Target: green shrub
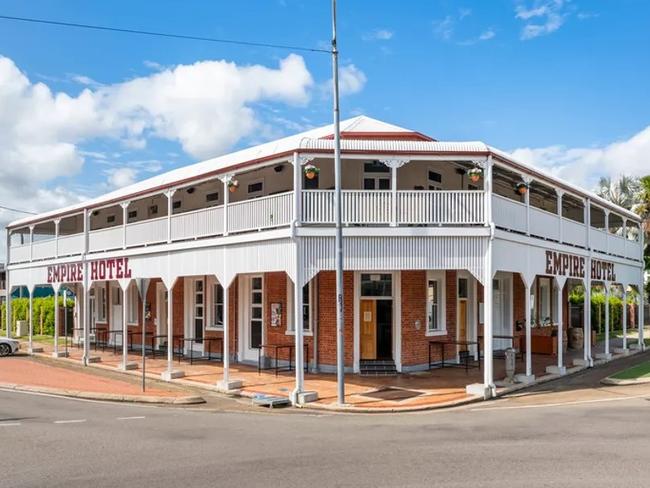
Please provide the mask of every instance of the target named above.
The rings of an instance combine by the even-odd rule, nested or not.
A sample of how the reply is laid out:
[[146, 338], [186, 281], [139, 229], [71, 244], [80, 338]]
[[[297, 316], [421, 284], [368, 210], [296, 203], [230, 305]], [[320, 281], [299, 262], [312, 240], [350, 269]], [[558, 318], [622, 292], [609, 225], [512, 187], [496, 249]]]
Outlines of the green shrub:
[[[34, 298], [32, 306], [33, 308], [33, 334], [41, 334], [41, 323], [42, 325], [42, 334], [49, 335], [53, 335], [54, 331], [54, 296], [49, 297]], [[16, 298], [12, 300], [12, 332], [16, 332], [15, 324], [17, 320], [29, 320], [29, 298]], [[0, 308], [2, 329], [6, 329], [6, 302]], [[67, 308], [74, 308], [74, 299], [67, 299]], [[59, 297], [59, 307], [63, 309], [63, 297]]]

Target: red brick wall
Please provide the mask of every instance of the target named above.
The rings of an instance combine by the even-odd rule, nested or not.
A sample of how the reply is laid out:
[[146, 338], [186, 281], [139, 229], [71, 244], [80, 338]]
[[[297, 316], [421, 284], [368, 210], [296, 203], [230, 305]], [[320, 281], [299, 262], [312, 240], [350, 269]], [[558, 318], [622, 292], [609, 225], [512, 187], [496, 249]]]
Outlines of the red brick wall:
[[[426, 271], [402, 271], [401, 276], [402, 284], [401, 288], [402, 302], [401, 316], [402, 350], [402, 365], [406, 367], [428, 363], [429, 341], [441, 341], [456, 338], [457, 330], [456, 306], [457, 294], [457, 271], [448, 269], [445, 273], [445, 288], [446, 328], [447, 334], [435, 336], [426, 336], [427, 321], [426, 312]], [[432, 352], [432, 360], [438, 360], [440, 355], [436, 347]], [[416, 320], [420, 320], [420, 330], [416, 330], [415, 325]]]
[[[319, 364], [330, 365], [336, 365], [336, 282], [335, 271], [323, 271], [318, 274], [318, 333], [319, 355]], [[353, 321], [354, 308], [353, 271], [344, 271], [344, 323], [345, 345], [345, 365], [349, 367], [353, 365]]]

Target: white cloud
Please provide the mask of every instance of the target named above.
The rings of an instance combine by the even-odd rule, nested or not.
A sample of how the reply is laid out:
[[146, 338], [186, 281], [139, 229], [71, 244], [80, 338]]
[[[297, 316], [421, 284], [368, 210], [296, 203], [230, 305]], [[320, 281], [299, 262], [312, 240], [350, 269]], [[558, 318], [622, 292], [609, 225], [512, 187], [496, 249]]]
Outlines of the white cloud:
[[103, 84], [87, 76], [83, 75], [75, 74], [70, 75], [71, 80], [77, 83], [85, 86], [94, 87], [98, 87], [103, 86]]
[[549, 171], [555, 175], [587, 188], [595, 188], [600, 177], [605, 176], [616, 178], [623, 174], [635, 176], [642, 176], [650, 174], [650, 166], [647, 161], [650, 153], [650, 125], [630, 138], [612, 143], [601, 147], [589, 148], [568, 148], [564, 146], [551, 146], [540, 148], [520, 148], [511, 152], [514, 157], [528, 163]]
[[339, 87], [341, 95], [347, 95], [360, 92], [364, 87], [367, 81], [366, 74], [353, 64], [348, 64], [348, 65], [341, 67], [339, 74]]
[[[276, 68], [259, 65], [240, 65], [225, 61], [205, 61], [170, 68], [121, 83], [99, 86], [88, 77], [75, 75], [77, 82], [87, 85], [77, 96], [52, 91], [44, 82], [32, 82], [9, 58], [0, 56], [0, 204], [39, 211], [66, 205], [87, 196], [60, 188], [48, 189], [59, 178], [77, 175], [81, 170], [86, 157], [95, 158], [96, 154], [84, 154], [79, 145], [103, 138], [116, 140], [128, 147], [143, 148], [150, 136], [178, 142], [186, 153], [195, 158], [211, 157], [222, 153], [243, 138], [261, 132], [267, 126], [257, 113], [256, 105], [263, 102], [303, 105], [309, 101], [313, 81], [302, 57], [292, 54], [281, 60]], [[358, 91], [366, 80], [354, 67], [345, 76], [348, 90]], [[113, 186], [132, 182], [133, 172], [115, 170], [109, 177]], [[21, 216], [4, 211], [0, 215], [0, 227]]]
[[362, 36], [363, 40], [368, 41], [386, 41], [392, 39], [394, 35], [394, 32], [386, 29], [376, 29]]
[[527, 3], [521, 3], [515, 7], [515, 18], [522, 20], [525, 24], [521, 31], [520, 38], [523, 40], [529, 40], [544, 35], [550, 34], [558, 30], [564, 23], [568, 14], [565, 10], [570, 0], [534, 0], [533, 4]]
[[131, 185], [136, 182], [137, 171], [133, 168], [127, 167], [120, 167], [122, 168], [113, 169], [108, 171], [109, 177], [108, 182], [111, 187], [116, 189]]
[[443, 20], [437, 20], [433, 21], [433, 30], [436, 37], [442, 40], [446, 41], [450, 40], [454, 33], [455, 23], [454, 19], [450, 16], [446, 16]]
[[492, 28], [488, 28], [488, 29], [484, 31], [477, 37], [458, 42], [459, 45], [464, 46], [470, 46], [482, 42], [488, 41], [493, 39], [496, 35], [496, 31]]

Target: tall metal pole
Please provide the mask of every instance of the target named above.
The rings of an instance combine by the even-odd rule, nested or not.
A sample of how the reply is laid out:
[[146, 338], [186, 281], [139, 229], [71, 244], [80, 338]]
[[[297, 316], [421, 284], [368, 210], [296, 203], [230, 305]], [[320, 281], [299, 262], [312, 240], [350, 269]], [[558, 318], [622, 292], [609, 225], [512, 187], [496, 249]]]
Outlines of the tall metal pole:
[[336, 277], [336, 319], [337, 341], [337, 400], [339, 405], [345, 404], [344, 363], [344, 353], [345, 343], [344, 339], [343, 292], [343, 260], [342, 225], [341, 178], [340, 121], [339, 96], [338, 59], [336, 17], [336, 0], [332, 0], [332, 49], [333, 89], [334, 146], [335, 197], [334, 202], [335, 217]]

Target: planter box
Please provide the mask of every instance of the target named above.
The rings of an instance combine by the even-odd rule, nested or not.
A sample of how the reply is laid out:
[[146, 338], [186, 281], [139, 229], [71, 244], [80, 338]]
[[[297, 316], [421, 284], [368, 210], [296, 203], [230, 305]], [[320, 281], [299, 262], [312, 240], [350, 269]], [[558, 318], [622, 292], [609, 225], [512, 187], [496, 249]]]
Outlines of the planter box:
[[25, 320], [19, 320], [17, 321], [16, 322], [16, 335], [17, 337], [21, 337], [28, 336], [29, 334], [29, 322]]

